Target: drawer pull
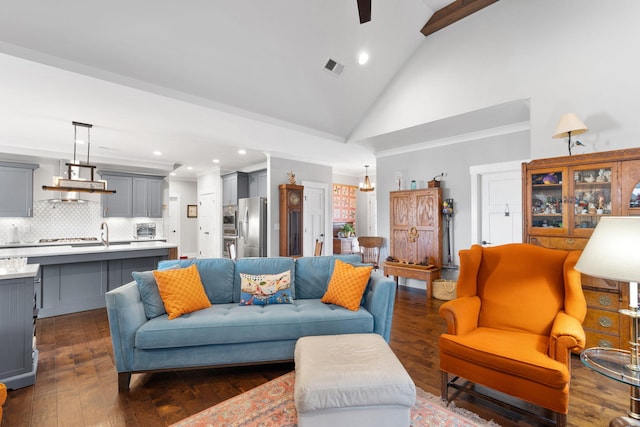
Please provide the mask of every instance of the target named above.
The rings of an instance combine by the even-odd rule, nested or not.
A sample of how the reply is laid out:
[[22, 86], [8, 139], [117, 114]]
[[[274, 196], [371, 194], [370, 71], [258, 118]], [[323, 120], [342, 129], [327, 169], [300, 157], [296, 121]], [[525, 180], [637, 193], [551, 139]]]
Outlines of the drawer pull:
[[604, 306], [608, 306], [612, 305], [612, 299], [607, 295], [601, 295], [598, 299], [600, 305]]
[[613, 324], [613, 322], [610, 317], [603, 316], [599, 318], [599, 322], [598, 322], [602, 327], [607, 328], [611, 327]]
[[569, 245], [571, 245], [575, 244], [575, 239], [569, 238], [567, 240], [566, 238], [566, 243]]
[[605, 339], [601, 339], [597, 342], [600, 347], [611, 348], [613, 347], [613, 345], [611, 341]]

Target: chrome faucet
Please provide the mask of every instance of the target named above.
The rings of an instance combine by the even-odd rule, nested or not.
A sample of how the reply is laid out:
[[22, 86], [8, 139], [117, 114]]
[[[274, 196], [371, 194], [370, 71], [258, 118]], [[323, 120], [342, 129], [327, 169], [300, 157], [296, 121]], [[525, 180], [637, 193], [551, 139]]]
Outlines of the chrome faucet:
[[108, 225], [106, 222], [102, 222], [100, 228], [101, 230], [105, 230], [106, 228], [106, 240], [104, 236], [104, 231], [101, 231], [101, 240], [105, 247], [108, 247], [109, 245], [109, 230]]

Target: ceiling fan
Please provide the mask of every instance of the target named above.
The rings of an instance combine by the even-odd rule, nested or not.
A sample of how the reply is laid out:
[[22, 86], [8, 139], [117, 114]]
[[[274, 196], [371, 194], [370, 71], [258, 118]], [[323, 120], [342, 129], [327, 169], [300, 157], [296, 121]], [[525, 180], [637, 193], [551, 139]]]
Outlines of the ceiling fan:
[[358, 9], [359, 13], [360, 24], [362, 24], [370, 21], [371, 19], [371, 0], [357, 0]]

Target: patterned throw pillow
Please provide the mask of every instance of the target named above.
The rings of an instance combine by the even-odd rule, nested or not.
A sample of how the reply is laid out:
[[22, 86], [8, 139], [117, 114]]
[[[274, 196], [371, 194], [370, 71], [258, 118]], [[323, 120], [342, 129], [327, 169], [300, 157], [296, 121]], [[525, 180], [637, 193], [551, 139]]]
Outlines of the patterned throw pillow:
[[[137, 284], [144, 307], [146, 318], [151, 319], [167, 313], [163, 302], [160, 296], [157, 284], [152, 271], [145, 271], [143, 272], [132, 272], [132, 276]], [[176, 266], [170, 266], [172, 267], [165, 268], [162, 270], [179, 268]]]
[[321, 302], [335, 304], [343, 307], [352, 311], [356, 311], [359, 309], [361, 300], [367, 285], [373, 266], [356, 267], [336, 259], [333, 273], [328, 285], [327, 290], [321, 300]]
[[212, 306], [205, 292], [199, 273], [195, 264], [186, 268], [162, 271], [154, 270], [153, 275], [157, 283], [159, 292], [168, 315], [168, 319], [175, 319], [181, 315]]
[[290, 270], [281, 273], [275, 274], [254, 275], [250, 274], [240, 273], [241, 281], [241, 294], [240, 305], [257, 305], [280, 304], [292, 304], [292, 299], [290, 286], [291, 282], [290, 275]]

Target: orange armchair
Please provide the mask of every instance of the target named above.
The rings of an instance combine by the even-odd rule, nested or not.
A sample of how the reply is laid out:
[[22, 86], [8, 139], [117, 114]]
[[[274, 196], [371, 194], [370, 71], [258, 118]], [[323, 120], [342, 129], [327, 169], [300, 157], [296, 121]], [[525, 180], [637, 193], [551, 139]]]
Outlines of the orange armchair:
[[[574, 267], [581, 252], [549, 249], [527, 244], [510, 244], [501, 246], [484, 248], [477, 245], [459, 252], [461, 266], [457, 284], [457, 299], [442, 304], [439, 314], [447, 321], [447, 333], [441, 335], [439, 342], [440, 367], [442, 374], [441, 389], [442, 399], [448, 400], [448, 387], [463, 389], [455, 380], [459, 377], [553, 411], [557, 425], [565, 425], [568, 408], [570, 373], [570, 352], [584, 349], [585, 335], [582, 324], [586, 314], [586, 303], [581, 285], [580, 274]], [[449, 373], [456, 377], [450, 383]]]

